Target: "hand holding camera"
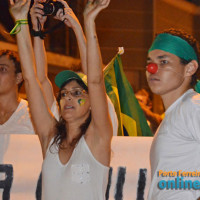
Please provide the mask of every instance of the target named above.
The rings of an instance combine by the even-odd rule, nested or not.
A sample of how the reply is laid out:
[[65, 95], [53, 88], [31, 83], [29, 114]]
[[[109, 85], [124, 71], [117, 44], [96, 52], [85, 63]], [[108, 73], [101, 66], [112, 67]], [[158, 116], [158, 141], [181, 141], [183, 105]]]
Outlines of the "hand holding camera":
[[[34, 36], [38, 36], [42, 38], [42, 40], [45, 36], [45, 35], [59, 27], [63, 24], [62, 22], [73, 29], [76, 33], [81, 26], [79, 22], [79, 21], [73, 11], [69, 6], [65, 0], [34, 0], [34, 3], [30, 11], [33, 28], [31, 34]], [[61, 21], [61, 23], [45, 31], [43, 31], [44, 24], [47, 18], [47, 16], [51, 16], [50, 15], [57, 19]]]
[[61, 3], [61, 1], [64, 6], [64, 13], [61, 9], [59, 10], [58, 11], [55, 17], [55, 19], [57, 19], [64, 22], [67, 26], [72, 28], [73, 29], [77, 29], [75, 28], [80, 27], [80, 25], [79, 21], [73, 11], [69, 6], [66, 1], [62, 0], [57, 0], [57, 2]]
[[[46, 1], [44, 0], [34, 0], [34, 3], [32, 7], [31, 8], [30, 12], [33, 29], [33, 30], [38, 31], [40, 30], [38, 29], [43, 29], [44, 24], [47, 18], [48, 17], [44, 15], [43, 6], [41, 3]], [[38, 26], [38, 24], [39, 22], [41, 27]]]
[[51, 15], [54, 16], [56, 15], [58, 11], [60, 11], [64, 13], [64, 6], [61, 2], [54, 0], [34, 0], [34, 3], [30, 11], [32, 24], [33, 25], [32, 29], [32, 33], [30, 33], [34, 36], [39, 36], [38, 34], [43, 35], [42, 38], [44, 37], [44, 36], [41, 31], [43, 31], [45, 21], [47, 20], [47, 15]]

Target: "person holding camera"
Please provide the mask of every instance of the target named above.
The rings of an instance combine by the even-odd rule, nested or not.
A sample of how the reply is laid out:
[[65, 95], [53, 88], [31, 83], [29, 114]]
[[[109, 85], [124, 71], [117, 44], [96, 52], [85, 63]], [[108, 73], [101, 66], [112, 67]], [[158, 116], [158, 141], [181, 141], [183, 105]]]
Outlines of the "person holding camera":
[[[97, 38], [95, 28], [95, 19], [99, 12], [109, 5], [110, 0], [102, 0], [98, 1], [89, 1], [85, 9], [84, 16], [86, 31], [87, 44], [86, 48], [87, 62], [87, 83], [83, 80], [81, 75], [71, 71], [64, 71], [58, 74], [55, 80], [60, 89], [59, 94], [59, 100], [61, 119], [57, 122], [49, 110], [39, 82], [35, 72], [35, 63], [29, 30], [27, 23], [21, 24], [21, 29], [16, 35], [19, 52], [28, 100], [31, 114], [41, 145], [44, 158], [42, 176], [43, 189], [41, 198], [50, 200], [61, 199], [80, 199], [84, 200], [105, 199], [105, 195], [108, 178], [111, 150], [112, 126], [108, 111], [108, 107], [102, 69], [102, 62]], [[10, 12], [17, 23], [19, 20], [27, 21], [27, 16], [31, 0], [10, 0]]]
[[[48, 78], [48, 71], [47, 60], [44, 42], [44, 38], [42, 36], [44, 29], [44, 23], [46, 22], [48, 15], [53, 14], [54, 18], [63, 21], [68, 26], [72, 28], [76, 36], [79, 48], [83, 71], [85, 72], [86, 66], [86, 43], [82, 28], [77, 18], [71, 9], [66, 2], [62, 0], [60, 0], [56, 1], [63, 5], [63, 9], [56, 9], [57, 13], [51, 13], [50, 11], [54, 10], [55, 9], [51, 9], [50, 10], [51, 6], [49, 6], [50, 2], [45, 0], [34, 0], [34, 3], [30, 11], [32, 26], [32, 30], [31, 32], [33, 37], [34, 51], [36, 63], [37, 74], [38, 78], [42, 84], [45, 94], [48, 105], [48, 106], [54, 110], [56, 110], [55, 98], [53, 92], [52, 84]], [[64, 5], [65, 7], [65, 15], [63, 14], [64, 10]]]
[[[59, 20], [64, 22], [66, 26], [70, 27], [74, 31], [77, 41], [80, 54], [81, 64], [82, 70], [84, 74], [87, 74], [86, 57], [86, 39], [82, 28], [79, 21], [73, 11], [69, 6], [66, 1], [62, 0], [58, 0], [55, 2], [60, 3], [60, 6], [57, 6], [56, 9], [53, 9], [52, 8], [50, 1], [42, 0], [34, 0], [34, 3], [30, 11], [31, 18], [32, 24], [32, 32], [37, 33], [34, 35], [33, 33], [34, 51], [36, 63], [37, 75], [40, 82], [45, 93], [47, 103], [52, 112], [56, 114], [55, 116], [58, 120], [58, 111], [53, 91], [51, 82], [48, 78], [48, 70], [46, 54], [44, 42], [44, 39], [40, 37], [43, 31], [44, 27], [44, 23], [46, 22], [48, 15], [53, 15], [55, 19]], [[113, 135], [117, 136], [118, 126], [118, 121], [115, 109], [109, 97], [107, 97], [108, 103], [109, 113], [112, 121], [113, 127]]]
[[43, 6], [44, 8], [43, 4], [47, 1], [45, 0], [34, 0], [34, 3], [30, 11], [32, 25], [32, 29], [31, 32], [33, 36], [34, 52], [35, 56], [37, 76], [42, 86], [43, 91], [44, 91], [48, 107], [52, 109], [51, 110], [54, 114], [57, 120], [59, 117], [57, 106], [57, 104], [54, 96], [53, 91], [52, 85], [48, 77], [48, 73], [47, 58], [45, 51], [44, 41], [44, 37], [41, 35], [44, 27], [44, 23], [45, 23], [47, 19], [47, 15], [44, 15]]

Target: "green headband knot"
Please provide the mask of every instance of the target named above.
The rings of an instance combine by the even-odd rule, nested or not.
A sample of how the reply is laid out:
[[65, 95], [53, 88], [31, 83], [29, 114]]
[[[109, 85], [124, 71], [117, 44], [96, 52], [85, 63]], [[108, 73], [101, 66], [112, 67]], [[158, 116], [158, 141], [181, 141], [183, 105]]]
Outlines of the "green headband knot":
[[153, 43], [148, 52], [149, 52], [156, 49], [162, 50], [173, 54], [187, 61], [196, 60], [198, 63], [198, 59], [195, 51], [191, 45], [186, 41], [180, 37], [176, 36], [166, 33], [162, 33], [158, 35], [153, 42]]

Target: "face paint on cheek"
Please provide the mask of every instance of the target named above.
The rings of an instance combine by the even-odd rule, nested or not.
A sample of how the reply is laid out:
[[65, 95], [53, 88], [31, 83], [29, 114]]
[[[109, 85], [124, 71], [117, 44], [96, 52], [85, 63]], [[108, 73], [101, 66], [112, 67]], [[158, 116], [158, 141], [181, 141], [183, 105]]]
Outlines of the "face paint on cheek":
[[78, 102], [80, 106], [83, 106], [85, 104], [86, 100], [84, 99], [78, 99]]
[[60, 101], [60, 108], [62, 109], [64, 106], [64, 102], [62, 98]]

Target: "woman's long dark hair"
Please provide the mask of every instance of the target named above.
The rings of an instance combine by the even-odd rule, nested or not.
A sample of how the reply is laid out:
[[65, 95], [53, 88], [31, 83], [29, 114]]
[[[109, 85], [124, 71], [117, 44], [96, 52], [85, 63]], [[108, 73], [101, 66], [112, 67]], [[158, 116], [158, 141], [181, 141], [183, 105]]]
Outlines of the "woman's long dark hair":
[[[59, 148], [57, 149], [64, 149], [63, 142], [68, 136], [67, 130], [66, 127], [66, 122], [61, 116], [60, 118], [56, 125], [56, 133], [52, 145], [51, 143], [51, 148], [53, 144], [57, 144], [55, 145]], [[79, 127], [80, 129], [80, 134], [75, 138], [73, 140], [70, 145], [72, 147], [74, 147], [77, 143], [81, 137], [81, 136], [85, 134], [88, 127], [91, 121], [91, 111], [88, 117], [83, 124]], [[76, 79], [73, 79], [66, 81], [61, 87], [58, 94], [57, 99], [57, 101], [60, 109], [61, 91], [62, 89], [65, 85], [74, 80], [86, 91], [88, 92], [88, 88], [87, 87], [82, 81]]]

